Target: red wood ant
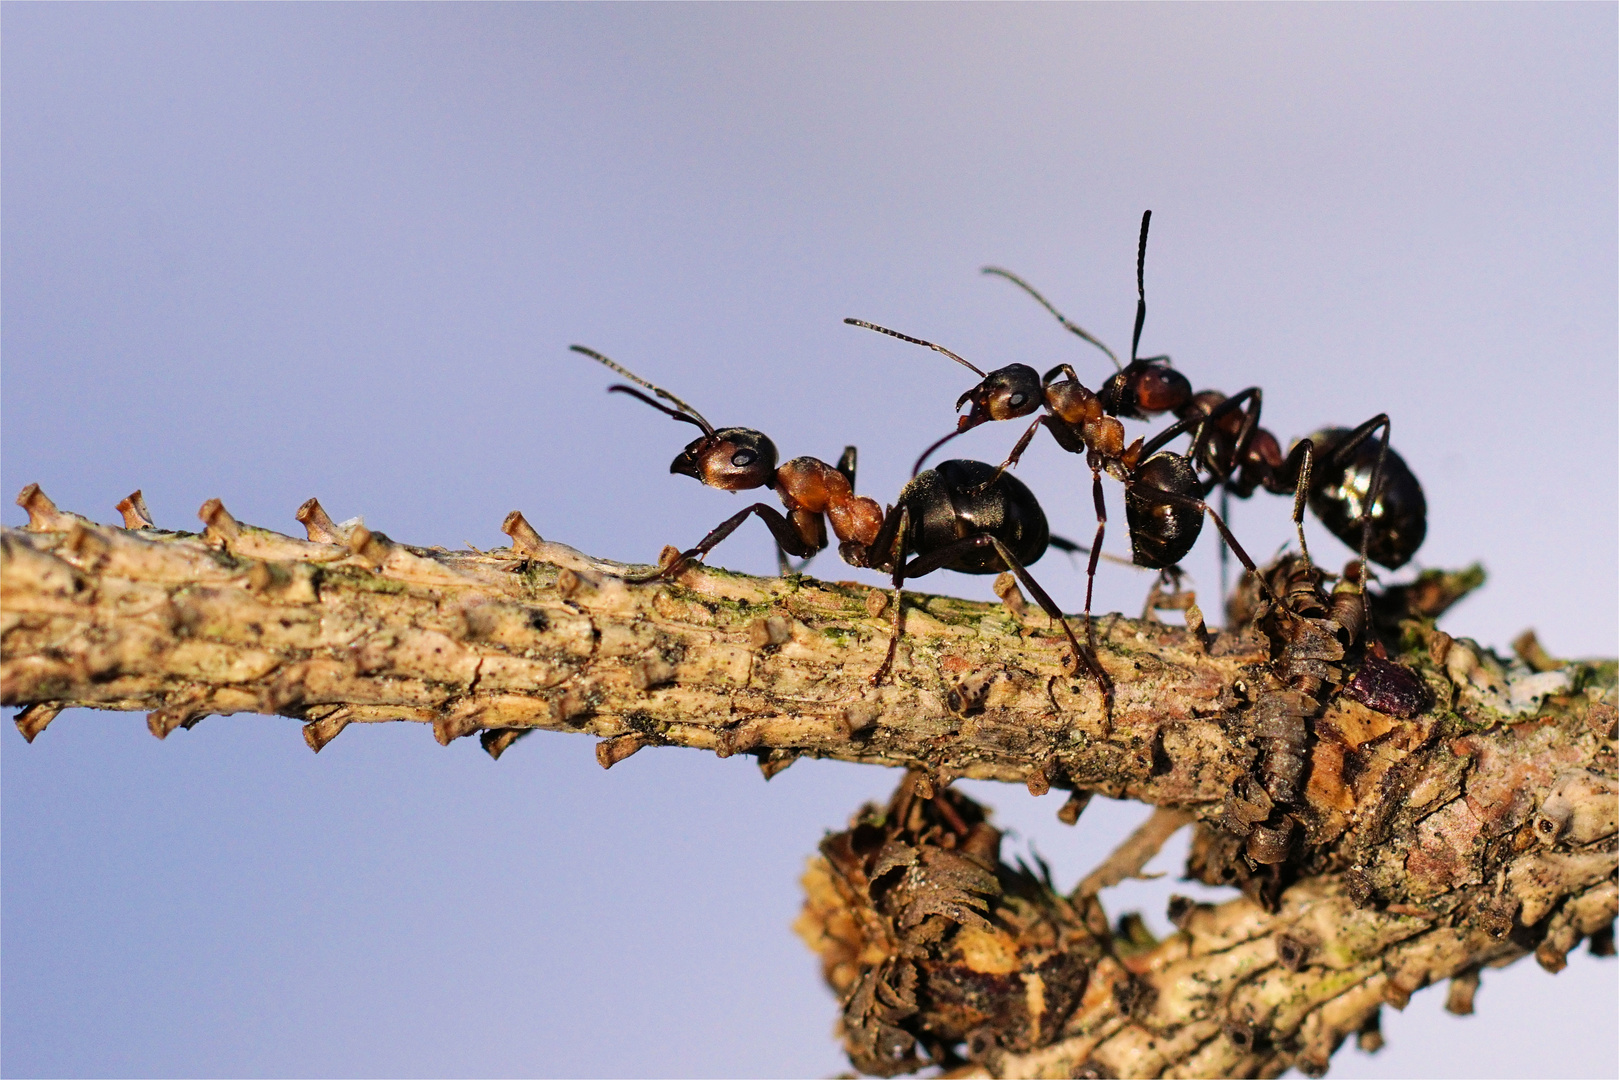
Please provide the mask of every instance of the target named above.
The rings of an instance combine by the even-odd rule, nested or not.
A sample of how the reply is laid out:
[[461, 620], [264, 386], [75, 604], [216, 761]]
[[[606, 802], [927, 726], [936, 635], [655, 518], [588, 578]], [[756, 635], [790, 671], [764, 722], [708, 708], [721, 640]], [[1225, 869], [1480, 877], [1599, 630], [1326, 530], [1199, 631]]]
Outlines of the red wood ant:
[[[1390, 420], [1382, 413], [1354, 429], [1328, 428], [1298, 442], [1284, 458], [1277, 437], [1259, 425], [1263, 391], [1253, 386], [1229, 398], [1215, 390], [1192, 393], [1190, 381], [1169, 365], [1168, 356], [1138, 357], [1139, 343], [1145, 320], [1144, 261], [1152, 211], [1143, 214], [1137, 260], [1138, 300], [1129, 365], [1123, 365], [1105, 344], [1066, 318], [1044, 296], [1016, 275], [997, 267], [986, 267], [983, 272], [1006, 278], [1025, 291], [1070, 331], [1107, 354], [1117, 369], [1096, 396], [1108, 416], [1144, 420], [1169, 412], [1180, 421], [1158, 438], [1191, 432], [1192, 446], [1186, 457], [1209, 474], [1199, 490], [1204, 498], [1218, 486], [1222, 495], [1222, 516], [1227, 516], [1227, 497], [1249, 498], [1257, 488], [1294, 497], [1294, 520], [1302, 551], [1308, 554], [1301, 518], [1306, 503], [1334, 536], [1360, 552], [1363, 576], [1367, 559], [1392, 569], [1405, 565], [1425, 537], [1425, 500], [1419, 482], [1399, 454], [1389, 447]], [[958, 421], [958, 430], [937, 445], [987, 419], [1001, 419], [1033, 412], [1035, 405], [1021, 413], [1005, 410], [1006, 416], [970, 413]], [[1014, 367], [1032, 375], [1032, 368], [1017, 365], [992, 373], [957, 404], [972, 400]], [[1041, 388], [1048, 387], [1060, 373], [1077, 382], [1071, 368], [1062, 364], [1045, 373]]]
[[613, 385], [608, 392], [627, 393], [678, 421], [693, 424], [704, 432], [675, 458], [669, 471], [693, 477], [706, 485], [732, 491], [769, 487], [776, 491], [787, 510], [786, 517], [766, 503], [756, 503], [735, 514], [644, 581], [670, 577], [689, 561], [700, 560], [753, 514], [764, 522], [783, 551], [806, 558], [827, 547], [825, 519], [830, 519], [842, 558], [850, 565], [889, 573], [895, 593], [893, 629], [885, 660], [871, 679], [874, 686], [889, 675], [902, 633], [903, 582], [944, 568], [975, 575], [1012, 572], [1046, 613], [1061, 624], [1073, 650], [1075, 665], [1085, 667], [1101, 689], [1106, 713], [1111, 714], [1113, 687], [1093, 649], [1080, 644], [1058, 606], [1025, 568], [1042, 556], [1051, 542], [1047, 520], [1036, 498], [1022, 482], [982, 462], [955, 459], [914, 475], [886, 511], [873, 500], [853, 493], [855, 455], [851, 446], [836, 469], [813, 457], [795, 458], [776, 468], [777, 448], [764, 433], [744, 428], [715, 428], [691, 406], [593, 350], [575, 344], [571, 349], [594, 359], [664, 399], [668, 406], [629, 386]]
[[[1251, 572], [1258, 569], [1220, 517], [1203, 499], [1205, 492], [1190, 456], [1161, 451], [1170, 440], [1206, 422], [1201, 415], [1180, 422], [1146, 442], [1139, 438], [1126, 447], [1121, 421], [1106, 414], [1101, 398], [1083, 385], [1068, 365], [1061, 365], [1043, 380], [1027, 365], [1015, 364], [987, 373], [942, 346], [867, 322], [850, 318], [845, 322], [933, 349], [953, 359], [979, 374], [982, 381], [958, 400], [958, 405], [971, 403], [970, 412], [959, 420], [957, 431], [929, 447], [928, 454], [953, 436], [987, 421], [1023, 417], [1043, 407], [1046, 411], [1028, 428], [994, 475], [998, 478], [1019, 459], [1041, 425], [1047, 427], [1063, 450], [1085, 454], [1090, 471], [1097, 530], [1089, 552], [1085, 611], [1088, 641], [1094, 643], [1091, 613], [1095, 573], [1105, 537], [1107, 514], [1101, 481], [1103, 471], [1124, 484], [1127, 520], [1135, 565], [1162, 570], [1176, 565], [1191, 549], [1201, 531], [1204, 513], [1213, 519], [1223, 538]], [[1057, 382], [1051, 375], [1063, 372], [1069, 377]]]

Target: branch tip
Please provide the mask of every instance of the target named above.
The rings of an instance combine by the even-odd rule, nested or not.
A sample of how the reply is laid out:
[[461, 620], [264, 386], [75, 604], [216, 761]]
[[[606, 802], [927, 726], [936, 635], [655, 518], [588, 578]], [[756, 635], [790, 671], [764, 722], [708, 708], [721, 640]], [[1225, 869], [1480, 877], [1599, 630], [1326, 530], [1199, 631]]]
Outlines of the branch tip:
[[302, 730], [304, 739], [314, 753], [318, 753], [342, 732], [351, 721], [351, 714], [349, 709], [342, 707], [324, 717], [306, 723]]
[[1076, 825], [1081, 815], [1093, 797], [1093, 791], [1072, 791], [1065, 803], [1059, 809], [1056, 816], [1060, 823], [1070, 826]]
[[1003, 572], [994, 579], [992, 590], [1001, 600], [1006, 610], [1014, 617], [1020, 619], [1027, 613], [1027, 604], [1014, 575], [1009, 572]]

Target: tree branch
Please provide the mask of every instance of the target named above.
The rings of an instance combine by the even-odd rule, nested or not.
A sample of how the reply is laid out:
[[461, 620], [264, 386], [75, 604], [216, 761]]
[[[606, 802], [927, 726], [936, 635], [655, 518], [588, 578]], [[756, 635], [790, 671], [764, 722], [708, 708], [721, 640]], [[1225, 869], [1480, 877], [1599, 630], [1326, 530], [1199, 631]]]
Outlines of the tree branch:
[[[1518, 665], [1434, 629], [1433, 617], [1481, 577], [1433, 574], [1377, 597], [1376, 628], [1393, 657], [1422, 678], [1434, 705], [1403, 719], [1338, 696], [1313, 721], [1299, 851], [1262, 881], [1225, 825], [1228, 794], [1255, 771], [1259, 739], [1254, 707], [1272, 645], [1251, 626], [1220, 635], [1107, 615], [1097, 624], [1101, 659], [1118, 689], [1113, 715], [1105, 717], [1093, 682], [1064, 668], [1064, 638], [1009, 591], [1000, 606], [908, 593], [904, 643], [889, 686], [868, 685], [887, 648], [889, 594], [857, 584], [749, 577], [695, 566], [668, 583], [628, 583], [632, 569], [542, 541], [517, 513], [506, 520], [513, 547], [485, 553], [415, 548], [328, 518], [313, 499], [299, 510], [307, 541], [237, 523], [216, 499], [204, 505], [202, 535], [153, 530], [138, 492], [121, 505], [127, 529], [61, 512], [32, 484], [20, 498], [31, 524], [0, 535], [0, 696], [30, 742], [66, 706], [143, 711], [159, 738], [212, 714], [253, 712], [297, 717], [316, 751], [352, 723], [407, 719], [428, 724], [441, 744], [476, 733], [495, 757], [533, 728], [595, 734], [604, 767], [652, 744], [755, 754], [768, 777], [804, 754], [913, 769], [887, 812], [870, 811], [811, 867], [804, 931], [844, 1001], [844, 1032], [854, 1061], [872, 1072], [969, 1058], [994, 1075], [1269, 1075], [1292, 1065], [1318, 1072], [1346, 1034], [1370, 1038], [1379, 1005], [1451, 976], [1453, 1007], [1469, 1005], [1478, 967], [1533, 954], [1552, 970], [1585, 935], [1607, 949], [1616, 906], [1615, 664], [1557, 664], [1524, 643]], [[944, 786], [957, 776], [1023, 782], [1035, 793], [1070, 790], [1069, 821], [1093, 791], [1166, 809], [1071, 898], [1058, 897], [1043, 878], [1000, 864], [982, 810]], [[1180, 821], [1198, 819], [1192, 870], [1206, 881], [1243, 885], [1251, 895], [1214, 908], [1186, 903], [1171, 913], [1181, 932], [1158, 944], [1131, 922], [1111, 933], [1093, 891], [1138, 870]], [[1021, 1007], [967, 1008], [970, 988], [994, 985], [1020, 995]]]

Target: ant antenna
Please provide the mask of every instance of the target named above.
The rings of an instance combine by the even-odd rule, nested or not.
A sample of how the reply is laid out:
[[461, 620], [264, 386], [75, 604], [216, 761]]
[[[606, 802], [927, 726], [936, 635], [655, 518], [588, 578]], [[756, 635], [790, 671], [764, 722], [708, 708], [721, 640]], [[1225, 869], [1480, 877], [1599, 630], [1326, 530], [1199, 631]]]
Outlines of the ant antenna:
[[1138, 251], [1138, 306], [1133, 334], [1131, 356], [1133, 364], [1137, 358], [1139, 342], [1146, 314], [1146, 306], [1144, 296], [1144, 261], [1151, 215], [1151, 209], [1145, 211], [1142, 220]]
[[983, 378], [988, 377], [985, 372], [955, 353], [937, 344], [901, 333], [872, 323], [852, 318], [847, 318], [843, 321], [847, 324], [864, 328], [932, 349], [953, 359]]
[[677, 409], [671, 409], [656, 402], [630, 387], [620, 386], [609, 387], [609, 392], [620, 392], [629, 394], [676, 419], [692, 423], [699, 427], [711, 438], [715, 436], [715, 429], [696, 409], [670, 393], [642, 378], [595, 350], [576, 344], [569, 349], [593, 359], [638, 384], [651, 390], [659, 397], [675, 405]]
[[938, 449], [961, 433], [963, 429], [958, 428], [938, 440], [924, 451], [914, 463], [912, 473], [913, 478], [920, 472], [925, 461]]
[[1061, 325], [1084, 340], [1105, 352], [1115, 365], [1116, 369], [1122, 370], [1122, 366], [1113, 352], [1107, 346], [1080, 327], [1067, 319], [1035, 289], [1016, 275], [1000, 267], [986, 266], [981, 269], [982, 273], [1003, 277], [1020, 287], [1057, 319]]

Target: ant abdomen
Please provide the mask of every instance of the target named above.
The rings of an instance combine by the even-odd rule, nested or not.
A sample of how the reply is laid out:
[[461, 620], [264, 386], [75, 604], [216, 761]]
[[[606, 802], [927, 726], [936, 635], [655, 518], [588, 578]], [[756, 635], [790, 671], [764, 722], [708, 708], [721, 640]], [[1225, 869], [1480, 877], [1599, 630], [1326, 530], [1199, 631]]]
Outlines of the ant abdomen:
[[[899, 505], [908, 508], [912, 519], [910, 549], [920, 553], [946, 548], [964, 537], [977, 533], [996, 536], [1024, 566], [1037, 562], [1050, 543], [1047, 519], [1033, 493], [1017, 478], [981, 461], [954, 459], [918, 474], [900, 491]], [[993, 574], [1009, 569], [991, 546], [967, 551], [948, 568], [969, 574]]]
[[[1125, 490], [1126, 515], [1131, 537], [1133, 560], [1137, 565], [1152, 569], [1163, 569], [1179, 562], [1194, 546], [1202, 528], [1204, 509], [1198, 500], [1200, 484], [1193, 465], [1181, 455], [1164, 452], [1155, 454], [1137, 468]], [[1164, 498], [1165, 494], [1182, 498]]]
[[[1309, 506], [1331, 533], [1352, 548], [1360, 547], [1363, 509], [1371, 489], [1381, 447], [1378, 442], [1369, 438], [1361, 442], [1347, 462], [1336, 464], [1334, 450], [1353, 433], [1346, 429], [1333, 427], [1310, 436], [1316, 448], [1315, 472], [1308, 495]], [[1371, 509], [1370, 537], [1366, 557], [1392, 570], [1403, 566], [1423, 543], [1426, 531], [1426, 501], [1421, 485], [1399, 454], [1390, 447], [1384, 453], [1379, 493]]]

